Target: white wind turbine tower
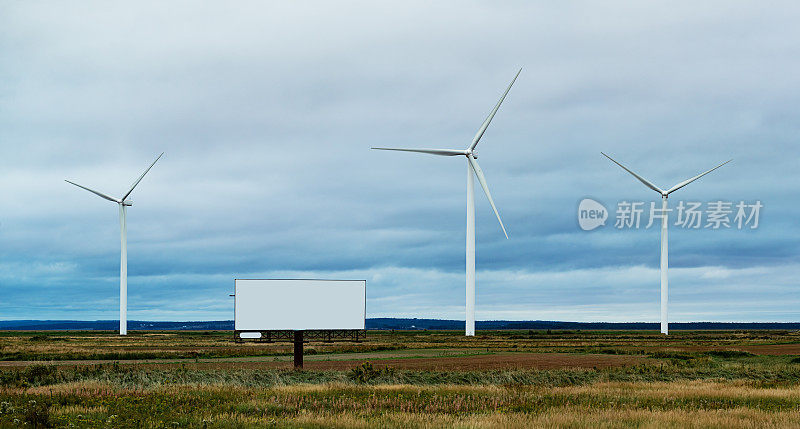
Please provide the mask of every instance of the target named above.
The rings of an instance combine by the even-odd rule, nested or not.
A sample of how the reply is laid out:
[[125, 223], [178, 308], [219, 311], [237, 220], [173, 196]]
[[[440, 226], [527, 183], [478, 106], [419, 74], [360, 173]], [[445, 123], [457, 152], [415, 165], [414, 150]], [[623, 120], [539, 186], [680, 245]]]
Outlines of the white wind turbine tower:
[[466, 336], [475, 336], [475, 293], [476, 287], [475, 264], [475, 222], [474, 173], [487, 197], [505, 235], [508, 240], [507, 233], [492, 198], [484, 175], [477, 162], [477, 157], [473, 152], [521, 71], [520, 69], [480, 128], [470, 144], [465, 150], [439, 149], [371, 148], [378, 150], [386, 150], [414, 152], [443, 156], [465, 156], [467, 161], [467, 203], [466, 226], [466, 327], [465, 331]]
[[119, 207], [120, 228], [121, 232], [121, 251], [120, 274], [120, 322], [119, 331], [120, 335], [127, 335], [127, 242], [126, 219], [126, 207], [132, 205], [131, 201], [127, 199], [134, 189], [164, 153], [162, 152], [156, 159], [139, 177], [125, 194], [119, 199], [114, 198], [99, 192], [70, 181], [64, 180], [69, 183], [93, 193], [107, 200], [117, 203]]
[[627, 168], [601, 151], [600, 153], [632, 175], [646, 186], [660, 194], [662, 198], [662, 216], [661, 239], [660, 262], [661, 298], [661, 333], [668, 335], [668, 228], [668, 195], [675, 191], [732, 161], [731, 159], [705, 172], [679, 183], [667, 190], [662, 190], [647, 180]]

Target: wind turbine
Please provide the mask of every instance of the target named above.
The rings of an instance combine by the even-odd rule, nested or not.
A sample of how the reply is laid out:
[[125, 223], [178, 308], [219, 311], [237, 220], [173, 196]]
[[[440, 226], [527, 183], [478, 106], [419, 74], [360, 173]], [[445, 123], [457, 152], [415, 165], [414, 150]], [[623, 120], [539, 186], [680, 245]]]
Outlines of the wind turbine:
[[78, 187], [93, 193], [107, 200], [117, 203], [119, 206], [119, 213], [121, 236], [120, 288], [120, 322], [119, 329], [120, 335], [127, 335], [127, 241], [126, 218], [126, 207], [131, 206], [132, 202], [128, 198], [134, 189], [164, 153], [162, 152], [156, 159], [139, 177], [125, 194], [120, 199], [114, 198], [102, 193], [83, 186], [65, 179], [65, 181]]
[[493, 109], [483, 123], [469, 145], [465, 150], [439, 149], [374, 148], [371, 149], [413, 152], [444, 156], [465, 156], [467, 163], [467, 203], [466, 226], [466, 321], [465, 336], [475, 336], [475, 292], [476, 288], [475, 265], [475, 221], [474, 174], [477, 178], [498, 220], [506, 238], [509, 238], [491, 195], [485, 177], [477, 161], [477, 157], [473, 152], [521, 71], [521, 68], [511, 82]]
[[669, 194], [685, 186], [728, 163], [732, 161], [732, 159], [725, 162], [707, 171], [679, 183], [667, 190], [663, 190], [657, 187], [652, 183], [624, 166], [606, 154], [602, 152], [600, 153], [632, 175], [647, 187], [659, 193], [662, 198], [662, 217], [661, 238], [660, 261], [661, 299], [661, 333], [668, 335], [668, 222], [668, 213], [667, 211]]

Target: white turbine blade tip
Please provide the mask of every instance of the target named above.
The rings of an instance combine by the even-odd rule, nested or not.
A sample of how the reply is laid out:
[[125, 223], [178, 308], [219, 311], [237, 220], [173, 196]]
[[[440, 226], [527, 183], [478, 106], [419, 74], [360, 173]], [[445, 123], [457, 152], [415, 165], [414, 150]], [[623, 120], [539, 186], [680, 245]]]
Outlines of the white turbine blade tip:
[[649, 188], [663, 195], [666, 193], [646, 179], [629, 169], [603, 152], [601, 154], [616, 164], [627, 172], [632, 175], [642, 183]]
[[483, 123], [476, 134], [468, 148], [469, 151], [474, 150], [477, 145], [491, 122], [496, 114], [500, 107], [522, 70], [521, 67], [518, 72], [512, 80], [503, 94], [489, 115]]
[[396, 151], [411, 152], [429, 154], [437, 155], [442, 156], [449, 156], [466, 155], [466, 151], [459, 150], [445, 149], [432, 149], [422, 148], [418, 149], [402, 148], [384, 148], [374, 147], [370, 149], [381, 150]]
[[161, 157], [163, 156], [165, 152], [162, 152], [151, 164], [139, 177], [133, 184], [126, 194], [122, 197], [121, 201], [124, 201], [132, 192], [144, 177]]
[[88, 191], [105, 199], [114, 202], [119, 203], [122, 201], [115, 198], [109, 196], [100, 192], [78, 184], [65, 179], [65, 182], [69, 183], [80, 188]]
[[674, 186], [667, 191], [666, 190], [666, 194], [669, 194], [681, 188], [686, 186], [691, 183], [721, 167], [732, 161], [734, 159], [730, 159], [711, 169], [691, 178], [684, 181]]
[[494, 212], [507, 239], [508, 239], [508, 235], [498, 211], [496, 207], [488, 187], [488, 184], [482, 171], [476, 160], [471, 156], [467, 156], [468, 160], [473, 172], [475, 173], [482, 188], [489, 201], [492, 208]]

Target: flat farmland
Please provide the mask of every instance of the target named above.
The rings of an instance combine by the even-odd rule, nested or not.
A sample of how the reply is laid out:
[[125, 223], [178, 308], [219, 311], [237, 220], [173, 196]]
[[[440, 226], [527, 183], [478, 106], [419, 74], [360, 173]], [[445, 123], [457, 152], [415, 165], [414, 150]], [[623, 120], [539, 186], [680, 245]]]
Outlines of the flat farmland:
[[0, 332], [0, 427], [30, 426], [35, 427], [437, 427], [561, 427], [777, 427], [800, 426], [800, 331], [675, 331], [668, 337], [650, 331], [481, 331], [470, 339], [455, 331], [370, 331], [364, 342], [306, 343], [305, 370], [292, 370], [290, 343], [233, 343], [232, 332], [132, 332], [125, 338], [108, 331]]

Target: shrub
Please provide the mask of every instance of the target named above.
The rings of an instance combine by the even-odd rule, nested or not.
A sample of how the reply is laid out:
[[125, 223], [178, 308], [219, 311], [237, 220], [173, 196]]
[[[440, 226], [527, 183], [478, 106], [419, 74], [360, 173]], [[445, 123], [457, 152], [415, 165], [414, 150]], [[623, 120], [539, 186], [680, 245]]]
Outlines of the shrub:
[[757, 356], [754, 354], [749, 352], [736, 350], [717, 350], [713, 351], [709, 351], [704, 354], [710, 356], [726, 358], [747, 357]]
[[683, 352], [658, 351], [657, 351], [650, 354], [651, 357], [658, 358], [672, 359], [681, 360], [690, 360], [696, 357], [691, 354]]
[[28, 367], [21, 374], [23, 379], [30, 385], [41, 385], [52, 384], [56, 381], [57, 371], [56, 366], [35, 364]]
[[49, 406], [47, 403], [31, 400], [25, 409], [24, 416], [24, 421], [35, 428], [47, 428], [52, 427], [52, 423], [50, 419]]
[[361, 366], [351, 369], [348, 376], [351, 380], [361, 383], [368, 383], [380, 377], [385, 376], [390, 377], [394, 375], [394, 369], [390, 367], [386, 367], [382, 369], [374, 368], [370, 362], [364, 362]]

